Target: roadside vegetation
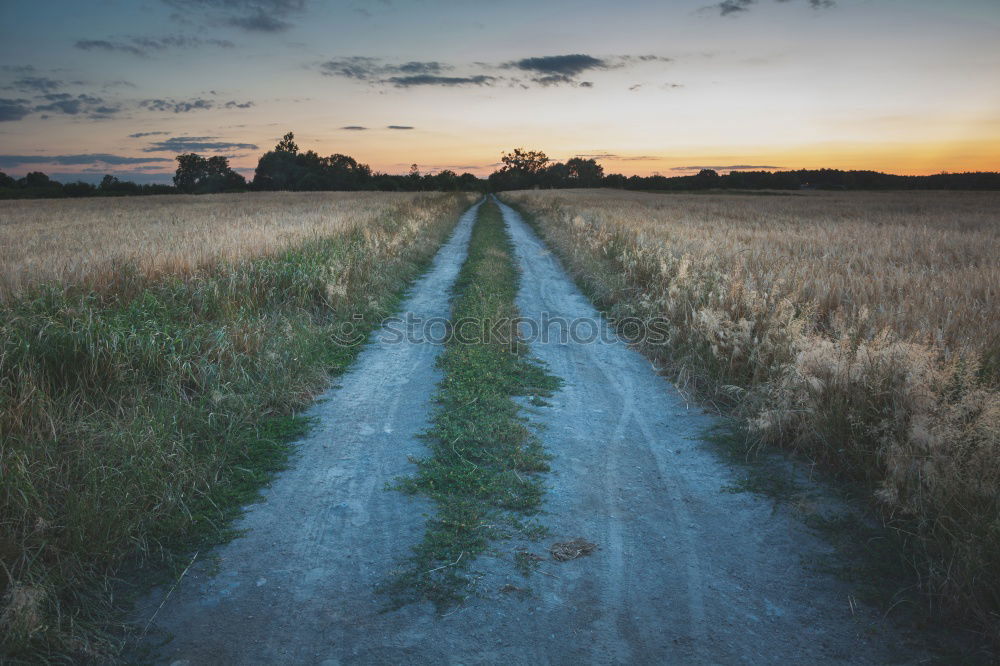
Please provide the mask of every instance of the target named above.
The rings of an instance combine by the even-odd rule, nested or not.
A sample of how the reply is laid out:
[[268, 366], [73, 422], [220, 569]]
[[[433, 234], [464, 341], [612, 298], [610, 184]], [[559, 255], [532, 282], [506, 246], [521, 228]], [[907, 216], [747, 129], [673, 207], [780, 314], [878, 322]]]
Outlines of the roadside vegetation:
[[120, 646], [121, 634], [114, 624], [123, 588], [116, 579], [125, 571], [150, 571], [181, 561], [182, 553], [226, 537], [226, 523], [285, 460], [288, 440], [304, 428], [298, 413], [356, 353], [359, 346], [337, 346], [333, 337], [346, 323], [366, 330], [392, 311], [402, 291], [432, 257], [472, 197], [464, 194], [281, 195], [149, 198], [115, 202], [10, 202], [0, 208], [0, 533], [0, 662], [108, 661]]
[[455, 285], [451, 320], [452, 334], [438, 362], [445, 373], [438, 389], [431, 429], [425, 435], [430, 455], [414, 461], [418, 469], [413, 476], [399, 480], [398, 491], [429, 496], [436, 506], [436, 514], [428, 522], [424, 538], [403, 570], [385, 587], [396, 604], [427, 599], [440, 610], [462, 599], [469, 588], [468, 567], [492, 540], [514, 535], [541, 536], [542, 528], [529, 520], [539, 510], [544, 489], [538, 473], [548, 471], [548, 456], [522, 416], [514, 396], [547, 396], [559, 382], [528, 356], [516, 330], [518, 273], [499, 207], [489, 201], [481, 206], [472, 233], [468, 256]]
[[998, 197], [988, 193], [811, 194], [802, 197], [670, 196], [608, 191], [540, 192], [511, 192], [503, 197], [523, 211], [597, 305], [613, 320], [663, 318], [669, 322], [669, 342], [641, 349], [691, 391], [741, 419], [757, 442], [786, 446], [865, 489], [886, 524], [897, 533], [931, 606], [972, 622], [1000, 644], [1000, 326], [996, 288], [1000, 283]]

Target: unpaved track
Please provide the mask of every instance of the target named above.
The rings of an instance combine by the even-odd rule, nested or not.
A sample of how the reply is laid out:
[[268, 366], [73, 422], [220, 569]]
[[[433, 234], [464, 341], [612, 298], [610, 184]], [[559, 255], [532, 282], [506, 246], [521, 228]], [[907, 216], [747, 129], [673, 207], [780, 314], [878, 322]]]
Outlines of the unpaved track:
[[[429, 503], [384, 490], [385, 483], [413, 470], [406, 457], [425, 451], [415, 436], [427, 426], [431, 394], [440, 376], [433, 363], [441, 347], [425, 344], [370, 344], [313, 413], [321, 421], [298, 447], [293, 463], [238, 524], [248, 533], [217, 550], [218, 562], [195, 565], [158, 613], [148, 640], [157, 661], [197, 664], [266, 663], [838, 663], [906, 662], [916, 655], [892, 629], [873, 621], [871, 611], [852, 612], [844, 584], [809, 570], [803, 563], [828, 550], [798, 522], [757, 496], [720, 492], [735, 475], [697, 440], [712, 420], [684, 400], [639, 354], [618, 343], [564, 344], [557, 338], [531, 347], [565, 383], [546, 407], [532, 411], [546, 449], [554, 455], [541, 517], [553, 534], [544, 543], [581, 536], [601, 546], [593, 555], [562, 564], [548, 562], [526, 582], [510, 565], [514, 543], [497, 544], [496, 556], [482, 556], [473, 567], [481, 576], [478, 595], [443, 618], [425, 602], [384, 613], [385, 600], [373, 590], [421, 537]], [[514, 210], [502, 207], [523, 273], [518, 305], [524, 317], [597, 318], [592, 307]], [[427, 318], [447, 316], [449, 288], [465, 255], [474, 209], [465, 215], [428, 274], [415, 285], [403, 308]], [[497, 591], [506, 582], [533, 591], [527, 599]], [[150, 615], [161, 601], [156, 595], [143, 606]], [[524, 544], [543, 554], [543, 544]]]

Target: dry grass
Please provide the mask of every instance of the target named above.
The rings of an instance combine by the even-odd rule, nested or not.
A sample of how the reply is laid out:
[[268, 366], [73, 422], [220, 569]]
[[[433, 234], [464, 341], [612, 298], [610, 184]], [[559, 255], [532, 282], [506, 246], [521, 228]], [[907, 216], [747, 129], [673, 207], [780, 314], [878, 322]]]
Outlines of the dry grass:
[[0, 662], [108, 661], [120, 646], [121, 632], [106, 633], [120, 596], [111, 585], [122, 566], [173, 560], [183, 548], [222, 537], [226, 522], [284, 460], [287, 440], [302, 429], [295, 415], [359, 349], [332, 343], [344, 325], [370, 327], [391, 312], [402, 289], [431, 258], [473, 196], [458, 194], [340, 194], [322, 193], [50, 201], [0, 202], [3, 296], [0, 311]]
[[221, 261], [237, 261], [325, 237], [405, 211], [421, 215], [428, 197], [419, 193], [342, 192], [295, 193], [275, 192], [196, 196], [160, 196], [65, 200], [21, 200], [0, 202], [0, 298], [41, 281], [79, 282], [127, 264], [147, 274], [184, 274]]
[[811, 193], [807, 196], [663, 195], [611, 191], [535, 191], [504, 195], [531, 215], [544, 236], [595, 300], [612, 317], [666, 318], [671, 342], [644, 349], [690, 387], [742, 417], [763, 440], [789, 445], [838, 472], [866, 482], [887, 523], [911, 532], [927, 590], [960, 612], [971, 611], [1000, 640], [1000, 393], [998, 389], [1000, 250], [1000, 196], [996, 193]]

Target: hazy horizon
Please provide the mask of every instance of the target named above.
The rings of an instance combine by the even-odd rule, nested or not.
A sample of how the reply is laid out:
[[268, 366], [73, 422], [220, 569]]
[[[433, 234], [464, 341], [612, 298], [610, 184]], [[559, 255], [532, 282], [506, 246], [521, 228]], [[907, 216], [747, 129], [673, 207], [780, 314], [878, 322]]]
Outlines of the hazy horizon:
[[484, 175], [495, 169], [501, 152], [519, 146], [543, 150], [552, 158], [595, 157], [608, 173], [682, 175], [698, 170], [838, 168], [913, 174], [1000, 170], [1000, 5], [992, 0], [965, 0], [944, 5], [926, 0], [746, 0], [608, 3], [455, 2], [406, 0], [324, 3], [305, 0], [109, 0], [91, 3], [5, 3], [0, 11], [0, 170], [15, 176], [40, 169], [57, 179], [99, 179], [105, 172], [141, 182], [168, 181], [180, 152], [227, 155], [236, 169], [251, 176], [258, 157], [290, 129], [303, 149], [348, 154], [382, 172], [404, 173], [414, 161], [424, 173], [447, 169]]

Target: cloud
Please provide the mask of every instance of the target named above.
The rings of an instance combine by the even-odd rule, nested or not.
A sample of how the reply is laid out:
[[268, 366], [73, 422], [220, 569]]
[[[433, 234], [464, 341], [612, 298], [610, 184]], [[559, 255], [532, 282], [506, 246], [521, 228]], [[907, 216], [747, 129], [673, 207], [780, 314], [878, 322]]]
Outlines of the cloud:
[[581, 154], [576, 154], [575, 157], [585, 158], [598, 160], [619, 161], [654, 161], [662, 159], [657, 156], [651, 156], [647, 155], [639, 156], [624, 156], [605, 152], [603, 153]]
[[66, 115], [85, 115], [93, 119], [106, 119], [121, 111], [120, 107], [110, 105], [102, 98], [86, 94], [73, 95], [66, 93], [49, 93], [41, 96], [47, 103], [36, 105], [33, 110], [37, 112], [48, 113], [58, 113]]
[[88, 51], [101, 50], [112, 52], [119, 51], [142, 57], [147, 56], [146, 52], [139, 48], [128, 44], [111, 42], [107, 40], [78, 40], [75, 44], [75, 48]]
[[[535, 74], [531, 81], [543, 86], [549, 86], [565, 84], [577, 84], [576, 77], [585, 71], [606, 69], [611, 65], [606, 60], [583, 54], [571, 54], [567, 55], [531, 57], [507, 63], [503, 67], [517, 69]], [[584, 87], [592, 87], [592, 82], [583, 82], [578, 85]]]
[[46, 77], [36, 76], [24, 76], [12, 82], [7, 88], [28, 92], [41, 93], [46, 93], [55, 91], [63, 86], [63, 82]]
[[[155, 98], [142, 100], [139, 104], [140, 107], [151, 111], [163, 112], [184, 113], [199, 110], [209, 110], [217, 107], [213, 101], [200, 98], [185, 100]], [[254, 102], [250, 101], [242, 102], [231, 100], [221, 105], [222, 108], [231, 109], [246, 109], [254, 106]]]
[[206, 151], [218, 152], [230, 150], [259, 150], [257, 144], [216, 141], [217, 137], [207, 136], [198, 137], [192, 136], [180, 136], [154, 142], [142, 150], [146, 152], [172, 152], [176, 153]]
[[483, 73], [498, 70], [513, 70], [527, 73], [531, 78], [527, 81], [541, 86], [572, 85], [584, 88], [594, 88], [594, 82], [578, 78], [585, 72], [625, 67], [654, 62], [670, 62], [671, 58], [655, 55], [629, 55], [598, 57], [580, 53], [564, 55], [530, 57], [498, 64], [479, 62], [468, 63], [464, 67], [474, 71], [458, 74], [452, 74], [459, 66], [438, 61], [412, 61], [400, 63], [389, 63], [379, 58], [364, 56], [341, 57], [319, 63], [318, 68], [322, 75], [402, 88], [425, 86], [494, 86], [504, 82], [527, 88], [527, 84], [517, 77], [504, 77]]
[[[718, 11], [721, 16], [733, 14], [738, 14], [747, 11], [752, 5], [756, 4], [757, 0], [722, 0], [722, 1], [702, 9]], [[835, 0], [807, 0], [810, 7], [814, 9], [825, 9], [835, 6]], [[785, 3], [791, 0], [777, 0], [778, 2]]]
[[496, 77], [485, 75], [479, 75], [460, 77], [425, 75], [399, 76], [390, 77], [384, 81], [399, 88], [405, 88], [419, 86], [444, 86], [448, 87], [468, 85], [491, 85], [496, 81]]
[[674, 167], [669, 170], [674, 171], [698, 171], [708, 169], [718, 171], [764, 170], [775, 170], [783, 168], [779, 166], [757, 165], [725, 165], [723, 166], [684, 166]]
[[[167, 4], [184, 12], [200, 12], [205, 14], [215, 23], [239, 28], [251, 32], [265, 32], [269, 33], [282, 32], [294, 26], [290, 19], [302, 13], [306, 7], [306, 0], [163, 0]], [[182, 20], [187, 18], [182, 14], [175, 17]]]
[[235, 46], [231, 41], [213, 38], [203, 39], [198, 37], [179, 35], [170, 35], [161, 37], [128, 36], [120, 40], [80, 40], [75, 43], [76, 48], [89, 51], [100, 50], [112, 52], [122, 52], [141, 57], [148, 57], [151, 52], [157, 52], [177, 48], [191, 49], [206, 46], [213, 46], [223, 48], [231, 48]]
[[350, 126], [344, 126], [339, 129], [345, 130], [356, 131], [361, 131], [366, 130], [369, 128], [363, 126], [359, 126], [354, 125]]
[[30, 100], [18, 98], [17, 99], [5, 98], [0, 98], [0, 122], [14, 121], [21, 120], [33, 111], [30, 105]]
[[523, 59], [510, 63], [509, 66], [523, 70], [552, 75], [574, 76], [591, 69], [601, 69], [607, 67], [607, 63], [603, 60], [584, 54], [573, 54], [569, 55], [533, 57]]
[[396, 130], [413, 130], [414, 128], [413, 126], [393, 125], [389, 125], [388, 124], [387, 129]]
[[344, 58], [330, 60], [320, 64], [320, 72], [327, 76], [338, 76], [346, 78], [368, 81], [378, 81], [392, 75], [439, 75], [453, 67], [436, 61], [411, 61], [400, 64], [387, 64], [376, 58], [360, 56], [353, 56]]
[[87, 165], [100, 163], [114, 165], [128, 165], [155, 162], [170, 162], [174, 160], [167, 158], [141, 157], [132, 157], [101, 153], [79, 154], [49, 156], [41, 155], [0, 155], [0, 167], [11, 168], [19, 165], [34, 164]]
[[171, 133], [164, 131], [151, 131], [147, 132], [140, 132], [127, 135], [131, 138], [140, 138], [152, 136], [163, 135], [167, 135]]

